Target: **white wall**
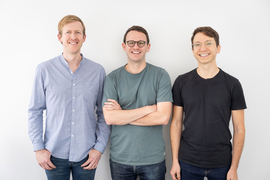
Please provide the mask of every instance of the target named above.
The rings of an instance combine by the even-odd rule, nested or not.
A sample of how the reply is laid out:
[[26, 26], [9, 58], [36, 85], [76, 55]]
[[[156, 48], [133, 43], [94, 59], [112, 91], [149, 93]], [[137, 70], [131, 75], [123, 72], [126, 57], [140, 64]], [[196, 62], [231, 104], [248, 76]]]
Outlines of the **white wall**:
[[[97, 62], [104, 66], [107, 73], [126, 63], [126, 56], [121, 46], [123, 35], [128, 28], [133, 25], [141, 25], [148, 30], [152, 47], [146, 58], [148, 62], [164, 68], [170, 73], [172, 84], [177, 76], [196, 67], [197, 63], [192, 55], [190, 39], [194, 29], [199, 26], [211, 26], [220, 33], [221, 52], [217, 58], [218, 65], [225, 71], [238, 78], [242, 83], [248, 107], [246, 111], [246, 141], [238, 172], [240, 180], [269, 180], [270, 154], [270, 128], [269, 115], [270, 87], [268, 70], [270, 65], [269, 53], [270, 49], [270, 0], [229, 0], [225, 1], [211, 0], [191, 0], [187, 1], [175, 0], [139, 0], [135, 1], [125, 0], [94, 0], [48, 0], [44, 1], [32, 0], [0, 0], [0, 7], [1, 22], [0, 33], [1, 84], [0, 119], [0, 179], [9, 180], [46, 180], [45, 172], [37, 165], [27, 131], [27, 109], [30, 97], [35, 68], [40, 63], [58, 55], [62, 52], [62, 46], [57, 39], [57, 25], [60, 19], [68, 14], [75, 14], [83, 20], [87, 29], [87, 37], [82, 49], [84, 56]], [[96, 175], [96, 180], [106, 180], [110, 179], [108, 160], [108, 147], [99, 164]], [[164, 135], [166, 143], [167, 159], [167, 170], [166, 179], [170, 180], [171, 157], [169, 137], [169, 124], [164, 129]]]

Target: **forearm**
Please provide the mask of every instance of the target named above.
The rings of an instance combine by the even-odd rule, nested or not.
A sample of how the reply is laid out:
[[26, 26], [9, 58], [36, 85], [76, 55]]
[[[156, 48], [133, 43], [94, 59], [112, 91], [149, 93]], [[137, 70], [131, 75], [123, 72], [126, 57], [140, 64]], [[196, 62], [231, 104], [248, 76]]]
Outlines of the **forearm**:
[[164, 125], [168, 124], [168, 123], [170, 119], [172, 106], [171, 102], [160, 102], [162, 103], [158, 103], [157, 107], [157, 111], [151, 113], [141, 118], [134, 121], [130, 122], [130, 124], [140, 126], [151, 126], [160, 125]]
[[245, 129], [241, 130], [239, 130], [234, 132], [233, 139], [233, 149], [232, 158], [231, 169], [236, 170], [237, 170], [239, 163], [241, 155], [243, 150], [245, 135]]
[[155, 107], [153, 106], [145, 106], [140, 108], [129, 110], [107, 110], [107, 109], [103, 107], [103, 111], [106, 122], [109, 125], [125, 125], [131, 123], [131, 122], [143, 117], [150, 113], [154, 112], [155, 111]]
[[172, 122], [170, 128], [170, 138], [171, 142], [172, 156], [173, 162], [178, 162], [179, 160], [179, 156], [178, 158], [179, 152], [180, 144], [182, 129], [182, 125], [179, 123], [177, 123], [172, 120]]

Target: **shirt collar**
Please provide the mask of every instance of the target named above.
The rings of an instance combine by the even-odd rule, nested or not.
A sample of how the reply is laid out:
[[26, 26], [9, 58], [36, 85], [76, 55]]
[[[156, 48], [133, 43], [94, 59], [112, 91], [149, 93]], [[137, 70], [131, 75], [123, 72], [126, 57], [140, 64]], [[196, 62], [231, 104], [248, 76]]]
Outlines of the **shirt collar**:
[[[69, 67], [68, 64], [68, 63], [63, 56], [63, 52], [60, 56], [60, 61], [65, 65], [68, 67]], [[85, 59], [82, 53], [80, 54], [82, 57], [82, 59], [79, 66], [83, 65], [83, 64], [85, 61]]]

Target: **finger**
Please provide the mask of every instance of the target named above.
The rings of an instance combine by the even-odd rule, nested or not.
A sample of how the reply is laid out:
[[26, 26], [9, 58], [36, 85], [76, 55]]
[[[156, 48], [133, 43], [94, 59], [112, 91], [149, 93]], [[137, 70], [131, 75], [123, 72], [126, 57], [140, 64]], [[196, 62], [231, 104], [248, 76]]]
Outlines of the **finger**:
[[116, 100], [112, 99], [108, 99], [108, 102], [116, 102]]
[[88, 159], [86, 162], [81, 165], [81, 167], [85, 167], [89, 165], [90, 164], [90, 160]]
[[53, 169], [57, 168], [56, 167], [50, 160], [48, 163], [48, 166], [52, 168]]
[[52, 169], [48, 164], [45, 164], [43, 169], [49, 170], [53, 170]]
[[177, 172], [176, 177], [177, 175], [177, 180], [180, 180], [181, 179], [180, 172]]

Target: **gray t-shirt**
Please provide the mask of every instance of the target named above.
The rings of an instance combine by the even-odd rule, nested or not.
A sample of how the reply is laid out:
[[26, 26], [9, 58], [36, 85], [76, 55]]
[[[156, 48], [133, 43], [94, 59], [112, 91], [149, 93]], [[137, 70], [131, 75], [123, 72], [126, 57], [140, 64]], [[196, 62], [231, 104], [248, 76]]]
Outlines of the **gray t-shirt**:
[[[159, 102], [172, 102], [171, 83], [168, 73], [163, 69], [147, 63], [147, 64], [143, 71], [137, 74], [132, 74], [126, 71], [124, 66], [117, 69], [112, 72], [107, 76], [105, 81], [103, 99], [102, 101], [103, 105], [109, 99], [113, 99], [118, 102], [123, 110], [134, 109], [150, 105], [156, 104]], [[161, 162], [165, 159], [165, 146], [162, 131], [162, 125], [154, 126], [137, 126], [128, 124], [126, 125], [113, 125], [110, 140], [111, 145], [110, 148], [110, 157], [113, 161], [121, 164], [137, 166], [140, 165], [146, 165], [155, 164]]]

